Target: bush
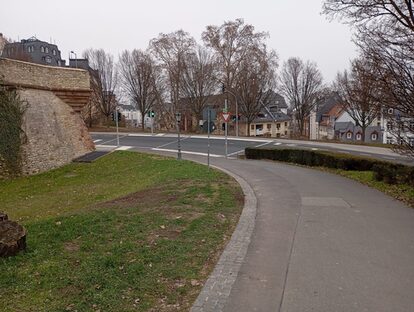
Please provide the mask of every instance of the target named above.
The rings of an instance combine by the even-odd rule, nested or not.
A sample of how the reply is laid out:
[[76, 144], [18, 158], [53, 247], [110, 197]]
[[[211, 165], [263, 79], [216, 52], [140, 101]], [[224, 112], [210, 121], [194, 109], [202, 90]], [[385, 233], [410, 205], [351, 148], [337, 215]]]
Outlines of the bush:
[[349, 171], [373, 171], [375, 179], [379, 181], [383, 181], [390, 184], [407, 184], [414, 185], [414, 167], [400, 165], [364, 157], [353, 156], [346, 154], [340, 154], [321, 151], [313, 151], [301, 149], [272, 149], [246, 148], [245, 153], [247, 159], [267, 159], [292, 163], [310, 166], [317, 166], [344, 170]]
[[13, 90], [9, 90], [2, 86], [0, 80], [0, 176], [14, 176], [21, 173], [22, 149], [24, 134], [22, 130], [23, 117], [25, 110], [24, 102], [20, 98], [17, 92]]

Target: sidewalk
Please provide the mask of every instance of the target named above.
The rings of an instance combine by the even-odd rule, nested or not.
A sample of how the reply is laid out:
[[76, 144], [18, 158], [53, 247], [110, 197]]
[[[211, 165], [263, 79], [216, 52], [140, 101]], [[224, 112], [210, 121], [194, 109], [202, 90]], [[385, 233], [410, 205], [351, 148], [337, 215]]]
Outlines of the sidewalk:
[[[231, 312], [270, 311], [297, 312], [308, 311], [329, 312], [344, 311], [407, 312], [414, 310], [414, 210], [377, 191], [342, 177], [319, 171], [270, 162], [214, 159], [213, 164], [239, 175], [252, 187], [257, 199], [257, 212], [254, 229], [246, 255], [240, 266], [230, 292], [222, 306], [209, 302], [209, 295], [203, 298], [205, 305], [195, 311], [224, 311]], [[196, 161], [202, 158], [190, 157]], [[216, 294], [210, 293], [212, 299]]]

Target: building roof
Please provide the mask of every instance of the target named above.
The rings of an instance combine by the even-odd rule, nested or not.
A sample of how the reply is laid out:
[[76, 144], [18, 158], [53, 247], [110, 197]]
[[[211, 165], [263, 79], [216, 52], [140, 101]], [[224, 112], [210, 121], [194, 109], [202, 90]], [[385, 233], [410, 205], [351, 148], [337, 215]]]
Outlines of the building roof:
[[332, 93], [332, 95], [318, 102], [316, 106], [318, 107], [317, 111], [316, 120], [320, 121], [322, 117], [322, 115], [330, 114], [328, 113], [337, 105], [341, 105], [342, 101], [340, 97], [337, 93]]
[[266, 95], [266, 99], [263, 104], [271, 110], [278, 110], [286, 108], [288, 108], [288, 106], [283, 96], [277, 93], [272, 90], [268, 90]]

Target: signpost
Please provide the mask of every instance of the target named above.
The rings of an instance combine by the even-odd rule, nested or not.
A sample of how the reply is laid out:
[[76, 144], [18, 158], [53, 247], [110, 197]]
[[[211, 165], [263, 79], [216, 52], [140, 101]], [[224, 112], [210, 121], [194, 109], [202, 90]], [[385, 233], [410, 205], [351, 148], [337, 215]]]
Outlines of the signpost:
[[177, 159], [180, 160], [182, 159], [181, 153], [181, 149], [180, 134], [180, 127], [181, 117], [181, 113], [177, 112], [176, 115], [177, 126], [178, 132], [178, 137], [177, 144], [178, 152]]
[[228, 122], [230, 118], [230, 114], [228, 111], [227, 99], [225, 99], [225, 104], [222, 115], [223, 118], [225, 123], [225, 157], [227, 160], [228, 154]]
[[119, 113], [117, 108], [115, 109], [115, 113], [116, 129], [117, 143], [117, 147], [121, 146], [120, 145], [119, 136], [119, 131], [118, 116]]

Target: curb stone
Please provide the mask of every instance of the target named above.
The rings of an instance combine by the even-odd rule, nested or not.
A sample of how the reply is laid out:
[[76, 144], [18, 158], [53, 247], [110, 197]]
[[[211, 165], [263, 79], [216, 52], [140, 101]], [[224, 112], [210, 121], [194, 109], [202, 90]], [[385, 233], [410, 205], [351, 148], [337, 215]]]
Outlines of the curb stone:
[[257, 209], [257, 199], [251, 186], [241, 177], [229, 171], [219, 167], [211, 166], [233, 177], [240, 185], [245, 196], [245, 204], [238, 223], [234, 232], [213, 271], [209, 277], [191, 309], [190, 312], [218, 312], [222, 311], [230, 294], [232, 287], [238, 275], [241, 266], [245, 258], [254, 228]]

